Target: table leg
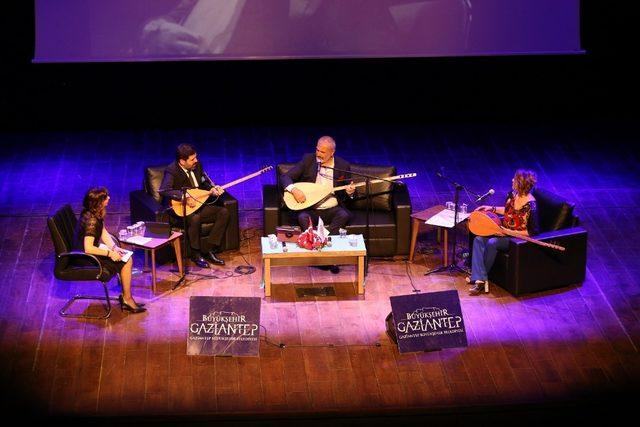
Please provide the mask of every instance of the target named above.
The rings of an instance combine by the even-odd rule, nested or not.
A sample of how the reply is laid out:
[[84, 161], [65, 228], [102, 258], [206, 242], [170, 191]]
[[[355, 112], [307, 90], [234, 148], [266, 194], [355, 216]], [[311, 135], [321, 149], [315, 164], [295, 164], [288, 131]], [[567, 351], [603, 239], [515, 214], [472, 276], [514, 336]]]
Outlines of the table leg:
[[151, 264], [152, 278], [152, 289], [155, 294], [156, 290], [156, 258], [155, 249], [151, 249], [151, 260], [152, 266]]
[[414, 258], [415, 247], [420, 223], [420, 220], [419, 220], [415, 218], [412, 219], [411, 230], [411, 241], [410, 246], [409, 261], [412, 262]]
[[266, 298], [271, 296], [271, 272], [270, 270], [271, 266], [270, 259], [268, 258], [264, 258], [263, 261], [263, 274], [265, 294]]
[[149, 270], [148, 259], [149, 258], [148, 251], [147, 249], [144, 249], [144, 261], [143, 272], [147, 272], [151, 270]]
[[364, 265], [365, 257], [363, 256], [359, 256], [358, 259], [358, 264], [357, 268], [358, 268], [357, 278], [358, 290], [358, 294], [364, 294]]
[[173, 242], [174, 249], [179, 272], [179, 273], [182, 278], [183, 272], [183, 267], [181, 251], [181, 246], [180, 239], [175, 239]]

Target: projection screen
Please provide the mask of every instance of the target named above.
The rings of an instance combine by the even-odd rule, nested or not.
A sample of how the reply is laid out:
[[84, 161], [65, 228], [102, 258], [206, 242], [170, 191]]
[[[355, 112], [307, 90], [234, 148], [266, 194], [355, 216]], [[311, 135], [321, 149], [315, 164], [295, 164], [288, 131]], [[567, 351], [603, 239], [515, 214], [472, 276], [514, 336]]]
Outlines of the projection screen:
[[36, 33], [35, 62], [42, 62], [261, 59], [288, 58], [392, 57], [580, 53], [579, 0], [36, 0]]

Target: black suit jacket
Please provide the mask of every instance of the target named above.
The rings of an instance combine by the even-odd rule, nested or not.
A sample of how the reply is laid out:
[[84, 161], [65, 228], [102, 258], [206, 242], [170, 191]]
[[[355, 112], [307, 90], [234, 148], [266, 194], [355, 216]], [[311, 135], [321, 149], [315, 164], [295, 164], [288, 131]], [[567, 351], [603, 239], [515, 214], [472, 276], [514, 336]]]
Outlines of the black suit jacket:
[[[189, 176], [182, 170], [177, 161], [175, 161], [167, 166], [159, 191], [162, 196], [166, 198], [170, 198], [176, 200], [181, 200], [182, 196], [182, 188], [195, 188]], [[212, 188], [212, 186], [208, 179], [203, 174], [203, 169], [202, 164], [199, 162], [195, 165], [194, 174], [199, 185], [197, 188], [208, 190]]]
[[[296, 182], [316, 182], [318, 167], [316, 157], [314, 153], [309, 153], [304, 155], [303, 159], [299, 162], [286, 173], [280, 176], [280, 181], [284, 190], [287, 186]], [[349, 184], [351, 179], [350, 168], [350, 164], [342, 158], [336, 156], [334, 159], [334, 167], [339, 170], [333, 170], [333, 187]], [[341, 204], [348, 197], [344, 191], [341, 191], [336, 193], [336, 197]]]

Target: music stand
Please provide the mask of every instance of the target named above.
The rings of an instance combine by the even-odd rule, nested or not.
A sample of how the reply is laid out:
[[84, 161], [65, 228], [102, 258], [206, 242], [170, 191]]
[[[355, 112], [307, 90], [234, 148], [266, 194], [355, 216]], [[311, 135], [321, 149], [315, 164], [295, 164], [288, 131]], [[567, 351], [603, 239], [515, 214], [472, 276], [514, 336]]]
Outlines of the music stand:
[[[425, 275], [447, 271], [461, 272], [465, 274], [470, 274], [469, 271], [461, 267], [456, 263], [457, 251], [457, 234], [459, 198], [460, 190], [465, 189], [465, 187], [450, 179], [439, 172], [435, 175], [451, 183], [455, 187], [454, 200], [454, 211], [453, 234], [452, 238], [453, 244], [453, 251], [451, 261], [448, 265], [444, 265], [426, 272]], [[448, 247], [443, 250], [448, 251]]]

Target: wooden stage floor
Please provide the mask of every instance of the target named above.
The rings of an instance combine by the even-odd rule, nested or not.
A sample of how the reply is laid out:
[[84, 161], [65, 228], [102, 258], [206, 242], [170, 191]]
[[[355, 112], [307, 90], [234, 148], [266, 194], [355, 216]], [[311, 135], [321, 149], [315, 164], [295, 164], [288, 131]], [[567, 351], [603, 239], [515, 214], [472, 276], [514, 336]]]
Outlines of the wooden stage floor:
[[[40, 153], [53, 166], [55, 179], [47, 194], [18, 210], [19, 199], [5, 195], [0, 201], [6, 215], [0, 216], [0, 372], [5, 410], [20, 409], [41, 416], [122, 420], [204, 420], [235, 421], [344, 417], [358, 419], [429, 415], [463, 422], [478, 413], [489, 419], [503, 413], [526, 414], [521, 424], [563, 407], [591, 416], [601, 402], [623, 401], [637, 390], [640, 377], [640, 288], [637, 264], [639, 203], [635, 157], [600, 149], [579, 152], [575, 138], [564, 131], [565, 146], [550, 146], [529, 158], [549, 188], [576, 199], [583, 226], [589, 230], [589, 256], [585, 283], [563, 289], [516, 298], [494, 285], [488, 295], [468, 297], [463, 275], [422, 275], [440, 263], [434, 234], [420, 234], [419, 252], [414, 262], [372, 259], [364, 297], [356, 295], [354, 266], [344, 268], [338, 275], [305, 266], [273, 269], [273, 297], [262, 300], [262, 334], [259, 358], [194, 357], [186, 355], [189, 296], [264, 296], [260, 284], [260, 249], [259, 183], [240, 191], [243, 236], [240, 250], [223, 253], [227, 266], [210, 270], [194, 268], [185, 287], [171, 290], [177, 275], [170, 263], [159, 267], [157, 293], [152, 293], [150, 273], [134, 274], [133, 294], [148, 305], [149, 312], [133, 316], [115, 307], [111, 318], [102, 322], [61, 318], [57, 311], [77, 290], [100, 292], [100, 286], [62, 282], [53, 279], [53, 249], [46, 226], [46, 216], [71, 196], [76, 209], [87, 181], [73, 184], [73, 192], [65, 194], [59, 176], [67, 164], [77, 173], [80, 156], [68, 151], [34, 147], [27, 167], [47, 169], [32, 159]], [[400, 355], [385, 333], [385, 317], [390, 311], [389, 296], [411, 294], [412, 284], [422, 292], [458, 290], [468, 332], [468, 348]], [[114, 203], [108, 224], [113, 231], [128, 223], [128, 190], [139, 184], [141, 164], [119, 170], [112, 159], [89, 158], [84, 165], [94, 178], [101, 168], [109, 171]], [[449, 193], [431, 178], [409, 184], [415, 211], [448, 199]], [[23, 183], [40, 172], [25, 173], [10, 156], [3, 164], [2, 187], [7, 190], [9, 182]], [[494, 170], [503, 182], [510, 178], [513, 155], [494, 140], [489, 146], [499, 156]], [[334, 286], [336, 297], [296, 297], [295, 287]], [[255, 274], [231, 277], [234, 267], [249, 262], [259, 269]], [[614, 175], [598, 161], [601, 157], [621, 165], [622, 175]], [[494, 132], [506, 141], [516, 130]], [[54, 147], [60, 148], [60, 135], [48, 135]], [[415, 163], [398, 171], [408, 173], [422, 167]], [[111, 284], [112, 295], [120, 294], [115, 279]], [[136, 266], [140, 268], [142, 256], [136, 252]], [[400, 162], [388, 151], [388, 162]], [[616, 414], [632, 407], [621, 406]]]

